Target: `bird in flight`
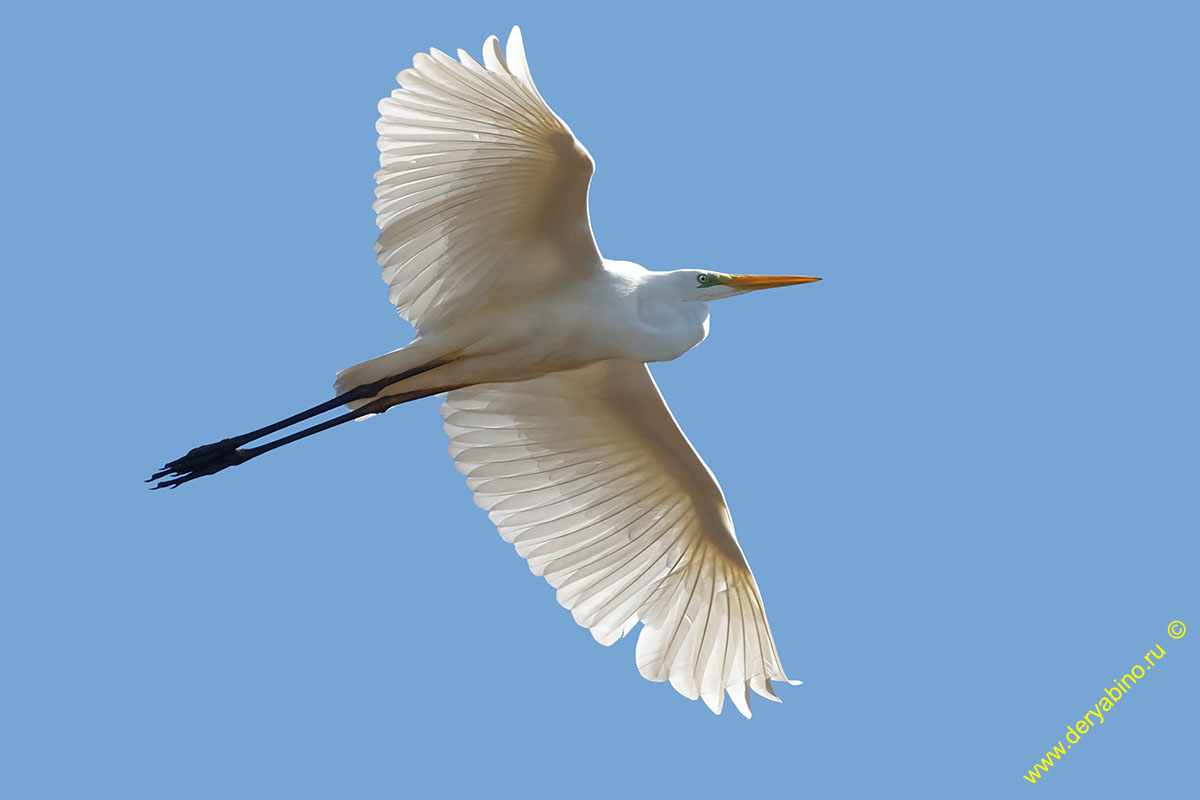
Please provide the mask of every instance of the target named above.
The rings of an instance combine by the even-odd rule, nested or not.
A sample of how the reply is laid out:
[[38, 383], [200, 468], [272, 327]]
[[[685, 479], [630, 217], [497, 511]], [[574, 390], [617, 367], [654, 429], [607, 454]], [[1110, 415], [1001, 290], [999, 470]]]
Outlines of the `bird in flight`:
[[[193, 449], [151, 477], [157, 488], [172, 487], [235, 466], [302, 438], [418, 398], [445, 394], [441, 412], [455, 464], [503, 537], [557, 590], [557, 599], [602, 645], [610, 645], [642, 622], [635, 653], [639, 672], [650, 681], [669, 681], [677, 691], [720, 714], [726, 692], [741, 713], [750, 717], [750, 691], [777, 701], [771, 681], [786, 681], [755, 579], [739, 546], [722, 490], [674, 420], [645, 364], [679, 357], [705, 339], [709, 326], [708, 302], [762, 289], [815, 282], [814, 277], [745, 275], [693, 269], [659, 271], [601, 257], [590, 228], [587, 197], [594, 161], [563, 120], [547, 105], [532, 81], [519, 28], [513, 28], [504, 53], [496, 36], [486, 39], [482, 64], [460, 49], [457, 61], [436, 49], [415, 55], [413, 67], [398, 74], [399, 88], [379, 103], [380, 164], [374, 208], [380, 232], [375, 248], [392, 301], [418, 334], [407, 346], [340, 371], [333, 399], [258, 430]], [[344, 406], [350, 411], [256, 446], [246, 446]]]

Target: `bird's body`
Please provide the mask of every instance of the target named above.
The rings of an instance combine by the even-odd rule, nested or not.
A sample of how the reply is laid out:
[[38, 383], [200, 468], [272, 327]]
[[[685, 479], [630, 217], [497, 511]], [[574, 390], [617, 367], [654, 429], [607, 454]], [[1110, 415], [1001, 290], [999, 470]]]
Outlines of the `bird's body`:
[[[709, 326], [709, 301], [758, 289], [816, 281], [809, 277], [736, 275], [690, 269], [661, 272], [600, 256], [586, 213], [593, 159], [536, 91], [516, 28], [504, 56], [494, 36], [485, 43], [483, 65], [460, 50], [458, 62], [437, 50], [414, 57], [414, 67], [397, 77], [402, 87], [381, 102], [376, 249], [392, 302], [419, 333], [407, 346], [338, 372], [335, 399], [256, 431], [195, 449], [151, 478], [168, 487], [223, 470], [298, 439], [424, 396], [446, 393], [442, 412], [456, 465], [504, 538], [558, 590], [558, 599], [600, 642], [608, 645], [642, 622], [637, 651], [638, 668], [650, 680], [665, 680], [720, 713], [725, 691], [748, 717], [750, 690], [776, 700], [770, 681], [785, 680], [757, 586], [741, 551], [722, 491], [674, 421], [645, 364], [677, 358], [705, 339]], [[245, 445], [342, 406], [350, 412], [255, 448]]]
[[449, 360], [445, 367], [384, 388], [383, 395], [421, 389], [498, 381], [511, 382], [537, 377], [543, 374], [576, 369], [600, 360], [619, 359], [640, 363], [673, 360], [698, 344], [708, 335], [708, 303], [698, 299], [678, 299], [696, 285], [693, 274], [653, 272], [631, 262], [606, 260], [588, 276], [568, 281], [536, 297], [493, 306], [487, 306], [446, 329], [420, 336], [406, 347], [339, 372], [336, 388], [343, 392], [434, 360]]

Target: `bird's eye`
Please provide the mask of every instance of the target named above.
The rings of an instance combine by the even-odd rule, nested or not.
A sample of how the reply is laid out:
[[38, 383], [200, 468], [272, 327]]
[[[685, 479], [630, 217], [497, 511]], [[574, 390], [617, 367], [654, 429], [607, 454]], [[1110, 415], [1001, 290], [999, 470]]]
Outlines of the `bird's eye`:
[[698, 282], [702, 285], [708, 284], [709, 280], [709, 276], [703, 274], [698, 277]]

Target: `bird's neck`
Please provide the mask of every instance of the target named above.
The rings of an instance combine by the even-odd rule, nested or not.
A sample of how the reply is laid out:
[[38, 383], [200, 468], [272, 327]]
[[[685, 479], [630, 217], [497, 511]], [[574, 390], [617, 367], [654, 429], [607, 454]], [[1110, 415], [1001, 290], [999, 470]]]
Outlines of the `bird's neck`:
[[639, 318], [643, 326], [643, 332], [652, 339], [653, 356], [644, 359], [648, 361], [664, 361], [676, 358], [702, 342], [708, 333], [709, 310], [706, 302], [681, 299], [678, 289], [678, 281], [671, 281], [671, 273], [650, 273], [650, 277], [640, 286], [637, 293]]

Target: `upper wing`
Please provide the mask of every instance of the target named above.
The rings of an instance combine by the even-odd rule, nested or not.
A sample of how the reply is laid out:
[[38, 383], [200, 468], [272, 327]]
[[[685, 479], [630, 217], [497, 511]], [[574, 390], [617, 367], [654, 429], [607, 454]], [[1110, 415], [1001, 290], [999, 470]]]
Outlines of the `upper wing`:
[[594, 167], [591, 157], [535, 89], [525, 58], [520, 31], [514, 27], [507, 44], [507, 62], [494, 35], [484, 43], [484, 67], [459, 49], [460, 63], [436, 49], [414, 56], [414, 67], [397, 75], [401, 87], [379, 103], [380, 163], [374, 207], [381, 232], [375, 247], [391, 299], [402, 316], [423, 332], [446, 326], [487, 304], [511, 302], [561, 279], [602, 268], [587, 215], [587, 190]]
[[637, 645], [637, 664], [643, 676], [654, 681], [669, 679], [676, 690], [692, 699], [700, 695], [713, 711], [720, 714], [726, 689], [740, 711], [749, 717], [749, 689], [777, 701], [770, 680], [787, 680], [777, 654], [756, 583], [738, 545], [720, 487], [678, 427], [644, 364], [624, 361], [607, 361], [522, 382], [479, 385], [451, 391], [442, 409], [451, 452], [480, 505], [530, 567], [557, 589], [557, 600], [604, 645], [611, 644], [640, 621], [644, 623]]

